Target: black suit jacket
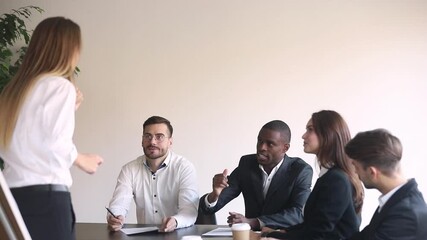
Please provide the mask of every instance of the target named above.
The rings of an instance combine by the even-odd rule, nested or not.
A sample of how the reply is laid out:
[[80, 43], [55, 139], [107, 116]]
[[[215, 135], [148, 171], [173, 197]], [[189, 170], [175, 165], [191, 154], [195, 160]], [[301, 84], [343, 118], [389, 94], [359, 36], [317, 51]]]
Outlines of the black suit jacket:
[[364, 228], [361, 232], [354, 235], [351, 239], [356, 240], [360, 239], [367, 240], [376, 240], [383, 239], [392, 240], [396, 239], [403, 240], [427, 240], [427, 206], [420, 191], [418, 190], [416, 181], [411, 179], [395, 193], [392, 196], [383, 207], [380, 212], [376, 211], [369, 225]]
[[269, 188], [265, 200], [263, 196], [263, 182], [262, 173], [259, 167], [255, 154], [243, 156], [241, 159], [238, 166], [231, 174], [228, 178], [229, 187], [225, 188], [220, 195], [216, 205], [209, 209], [205, 204], [205, 199], [207, 194], [201, 197], [199, 205], [203, 212], [207, 214], [213, 213], [219, 210], [242, 192], [245, 204], [245, 217], [250, 218], [259, 218], [266, 226], [283, 228], [302, 222], [302, 209], [310, 192], [313, 171], [311, 167], [301, 159], [285, 156], [284, 161], [274, 176]]
[[312, 192], [308, 199], [304, 209], [304, 222], [298, 225], [287, 229], [287, 233], [274, 232], [267, 235], [269, 236], [281, 239], [309, 240], [320, 239], [328, 240], [341, 239], [345, 239], [351, 236], [359, 230], [360, 222], [360, 217], [355, 211], [353, 196], [353, 188], [346, 173], [337, 168], [332, 168], [317, 180]]

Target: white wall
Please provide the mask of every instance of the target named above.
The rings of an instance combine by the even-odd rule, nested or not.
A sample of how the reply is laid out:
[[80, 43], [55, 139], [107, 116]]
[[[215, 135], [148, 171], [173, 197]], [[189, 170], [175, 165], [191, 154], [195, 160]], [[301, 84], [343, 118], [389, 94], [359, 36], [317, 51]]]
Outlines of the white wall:
[[[88, 175], [73, 167], [72, 196], [78, 222], [105, 222], [105, 207], [109, 201], [121, 166], [141, 154], [140, 138], [143, 121], [151, 115], [160, 115], [169, 119], [175, 128], [174, 150], [190, 159], [198, 170], [201, 194], [210, 191], [212, 176], [225, 168], [234, 169], [241, 155], [254, 152], [257, 134], [263, 124], [273, 119], [282, 119], [289, 124], [293, 132], [292, 146], [288, 155], [301, 157], [314, 166], [314, 155], [303, 154], [301, 137], [312, 112], [324, 109], [332, 109], [341, 113], [347, 121], [354, 136], [357, 132], [380, 127], [388, 129], [402, 140], [404, 147], [403, 167], [407, 177], [416, 177], [422, 193], [427, 194], [425, 143], [427, 112], [425, 105], [427, 98], [427, 0], [294, 1], [224, 1], [165, 1], [63, 0], [9, 1], [1, 0], [1, 12], [7, 12], [11, 9], [32, 4], [42, 7], [46, 12], [42, 15], [34, 15], [31, 27], [48, 16], [62, 15], [71, 18], [82, 27], [84, 46], [79, 65], [81, 69], [78, 84], [85, 95], [85, 102], [78, 111], [75, 135], [75, 142], [81, 152], [97, 152], [105, 158], [105, 162], [95, 175]], [[366, 194], [362, 226], [366, 225], [377, 205], [378, 192], [369, 189]], [[219, 223], [225, 223], [228, 211], [245, 211], [240, 197], [218, 213]], [[136, 222], [133, 210], [128, 222]]]

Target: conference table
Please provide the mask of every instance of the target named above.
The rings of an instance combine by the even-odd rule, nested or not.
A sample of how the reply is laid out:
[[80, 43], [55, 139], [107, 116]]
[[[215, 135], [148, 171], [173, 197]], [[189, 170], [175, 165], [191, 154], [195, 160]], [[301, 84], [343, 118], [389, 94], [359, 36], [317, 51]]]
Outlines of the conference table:
[[[110, 232], [107, 228], [107, 223], [76, 223], [76, 240], [180, 240], [183, 236], [192, 235], [196, 235], [201, 236], [202, 234], [219, 227], [226, 227], [228, 226], [214, 225], [194, 225], [190, 227], [175, 230], [175, 231], [167, 233], [155, 232], [150, 232], [142, 233], [134, 235], [127, 235], [120, 231], [114, 232]], [[203, 239], [216, 240], [232, 240], [232, 237], [202, 237]], [[124, 227], [129, 228], [143, 227], [154, 226], [152, 225], [130, 224], [125, 224]]]

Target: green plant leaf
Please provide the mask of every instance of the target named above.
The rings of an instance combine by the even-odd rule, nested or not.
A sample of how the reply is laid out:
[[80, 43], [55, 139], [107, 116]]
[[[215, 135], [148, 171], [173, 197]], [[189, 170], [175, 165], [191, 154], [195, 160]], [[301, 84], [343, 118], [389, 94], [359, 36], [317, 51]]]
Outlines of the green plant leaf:
[[[33, 32], [27, 29], [25, 21], [29, 19], [33, 11], [41, 13], [45, 11], [39, 7], [33, 6], [27, 6], [16, 9], [12, 9], [11, 13], [7, 13], [0, 15], [0, 93], [4, 87], [12, 78], [16, 73], [21, 64], [27, 48], [30, 38], [30, 33]], [[26, 42], [24, 46], [15, 46], [16, 41], [22, 39]], [[11, 50], [18, 48], [18, 51]], [[16, 59], [13, 63], [12, 59]]]

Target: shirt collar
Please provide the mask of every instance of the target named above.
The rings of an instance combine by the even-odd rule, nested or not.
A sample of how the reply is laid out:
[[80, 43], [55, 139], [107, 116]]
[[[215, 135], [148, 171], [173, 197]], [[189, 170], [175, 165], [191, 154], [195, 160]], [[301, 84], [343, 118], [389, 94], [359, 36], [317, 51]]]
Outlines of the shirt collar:
[[321, 167], [320, 166], [319, 179], [321, 177], [329, 171], [329, 168]]
[[386, 203], [392, 196], [395, 192], [399, 190], [402, 186], [406, 184], [407, 183], [404, 183], [396, 187], [387, 193], [382, 195], [378, 198], [379, 204], [379, 210], [378, 210], [379, 212]]
[[[284, 158], [282, 158], [282, 159], [272, 170], [270, 174], [273, 173], [277, 172], [278, 168], [279, 169], [283, 162]], [[260, 164], [259, 163], [259, 168], [265, 173], [266, 173], [263, 166]]]
[[[171, 155], [169, 150], [165, 159], [161, 165], [158, 170], [159, 170], [166, 167], [170, 164], [171, 159]], [[148, 169], [149, 170], [153, 173], [153, 172], [150, 168], [147, 162], [147, 160], [145, 156], [145, 154], [143, 158], [143, 163]]]

